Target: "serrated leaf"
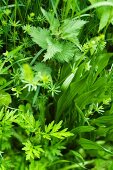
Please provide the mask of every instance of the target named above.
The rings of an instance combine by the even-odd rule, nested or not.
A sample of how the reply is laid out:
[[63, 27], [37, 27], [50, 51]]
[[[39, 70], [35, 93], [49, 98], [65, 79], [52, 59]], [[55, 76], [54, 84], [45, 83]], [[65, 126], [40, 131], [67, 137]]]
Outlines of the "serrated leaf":
[[[17, 121], [16, 121], [18, 124], [19, 125], [24, 129], [28, 132], [27, 133], [33, 132], [36, 131], [35, 125], [36, 125], [35, 119], [32, 113], [31, 112], [30, 113], [28, 109], [27, 112], [23, 113], [25, 112], [19, 112], [19, 115]], [[38, 129], [40, 125], [38, 123], [40, 122], [37, 122], [37, 127]]]
[[54, 123], [54, 121], [50, 122], [52, 123], [49, 123], [48, 127], [46, 124], [45, 127], [45, 132], [47, 133], [51, 131], [53, 127]]
[[33, 68], [34, 71], [38, 73], [40, 72], [46, 74], [44, 73], [48, 74], [51, 74], [51, 70], [52, 71], [50, 67], [49, 67], [44, 63], [36, 63]]
[[50, 39], [50, 35], [48, 30], [44, 28], [43, 29], [39, 27], [38, 28], [34, 27], [31, 27], [31, 30], [29, 34], [32, 38], [32, 40], [36, 43], [41, 47], [44, 49], [47, 49], [48, 43], [47, 45], [47, 40]]
[[45, 138], [49, 140], [51, 140], [51, 137], [55, 137], [61, 139], [68, 138], [66, 137], [73, 136], [73, 134], [72, 133], [67, 131], [67, 128], [66, 128], [62, 130], [61, 129], [60, 131], [62, 122], [61, 120], [58, 124], [54, 124], [54, 121], [53, 121], [47, 126], [45, 126], [45, 132], [42, 133], [44, 139]]
[[25, 150], [26, 156], [26, 160], [30, 160], [36, 158], [34, 157], [40, 158], [42, 152], [43, 154], [44, 150], [43, 150], [41, 145], [33, 146], [33, 145], [29, 140], [26, 142], [22, 144], [26, 145], [21, 149], [24, 150]]
[[58, 132], [53, 132], [55, 133], [51, 132], [51, 136], [53, 136], [57, 138], [62, 139], [72, 136], [73, 136], [73, 133], [69, 132], [67, 132], [67, 128], [64, 129]]
[[43, 61], [45, 61], [54, 57], [55, 54], [62, 51], [62, 47], [60, 43], [55, 41], [47, 40], [47, 44], [48, 44], [46, 55], [45, 53]]
[[55, 54], [54, 58], [60, 62], [68, 62], [73, 59], [75, 51], [75, 46], [71, 43], [67, 42], [63, 42], [62, 45], [62, 50], [59, 52]]
[[63, 121], [61, 121], [57, 124], [54, 124], [53, 128], [52, 129], [52, 133], [57, 132], [61, 127], [61, 123], [62, 125]]
[[64, 20], [64, 21], [60, 28], [61, 34], [61, 38], [67, 40], [68, 40], [76, 44], [78, 44], [78, 36], [81, 29], [87, 22], [83, 20], [68, 19]]
[[12, 111], [7, 110], [6, 114], [5, 112], [4, 120], [6, 121], [15, 122], [15, 121], [18, 116], [19, 115], [15, 115], [16, 110]]

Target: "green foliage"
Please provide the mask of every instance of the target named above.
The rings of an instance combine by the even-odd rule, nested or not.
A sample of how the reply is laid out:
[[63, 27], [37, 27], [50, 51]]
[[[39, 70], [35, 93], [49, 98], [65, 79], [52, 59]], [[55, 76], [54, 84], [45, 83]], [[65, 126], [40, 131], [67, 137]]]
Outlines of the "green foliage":
[[60, 43], [50, 41], [49, 39], [47, 42], [48, 45], [46, 54], [44, 56], [44, 60], [42, 61], [45, 61], [52, 58], [52, 56], [53, 58], [55, 54], [60, 53], [61, 53], [62, 49], [61, 45], [60, 44]]
[[33, 146], [30, 141], [25, 142], [27, 143], [22, 143], [26, 146], [22, 149], [25, 150], [26, 156], [26, 160], [34, 159], [36, 156], [36, 158], [40, 158], [40, 154], [44, 152], [42, 148], [41, 149], [41, 145]]
[[[97, 9], [96, 10], [97, 13], [100, 20], [99, 27], [99, 33], [103, 28], [108, 27], [109, 24], [112, 23], [113, 17], [113, 6], [104, 6], [106, 7], [101, 7]], [[103, 2], [105, 1], [99, 0], [92, 0], [94, 1], [90, 0], [88, 0], [92, 3], [91, 4], [97, 3], [95, 2]], [[113, 3], [113, 1], [111, 0], [107, 0], [107, 2], [109, 2]]]
[[39, 0], [35, 2], [30, 0], [19, 0], [11, 1], [1, 0], [0, 3], [0, 170], [8, 170], [12, 169], [17, 170], [72, 170], [76, 169], [80, 170], [85, 169], [98, 170], [111, 170], [113, 166], [112, 160], [113, 158], [113, 149], [112, 145], [113, 139], [113, 66], [112, 62], [113, 52], [112, 48], [113, 44], [112, 28], [113, 22], [113, 0], [88, 0], [84, 1], [76, 0], [61, 1], [57, 0], [51, 0], [43, 1]]
[[0, 106], [6, 105], [7, 107], [11, 102], [11, 98], [10, 94], [9, 94], [6, 92], [2, 90], [0, 92], [0, 97], [1, 103], [0, 101]]
[[[75, 50], [74, 49], [78, 47], [80, 48], [78, 37], [81, 29], [87, 22], [83, 20], [69, 19], [64, 20], [63, 23], [60, 24], [59, 20], [55, 18], [53, 13], [47, 12], [43, 9], [42, 10], [43, 14], [48, 22], [49, 22], [50, 26], [49, 30], [40, 28], [32, 27], [31, 27], [29, 32], [28, 30], [28, 34], [32, 37], [32, 40], [44, 49], [47, 49], [47, 51], [44, 56], [44, 60], [43, 61], [54, 58], [61, 62], [68, 62], [73, 59], [75, 52]], [[53, 39], [53, 35], [55, 36]]]
[[38, 28], [32, 27], [30, 27], [30, 33], [28, 30], [28, 32], [32, 38], [32, 40], [36, 43], [41, 47], [45, 49], [47, 49], [48, 44], [47, 41], [50, 37], [50, 35], [48, 34], [50, 34], [48, 30], [44, 28], [43, 29], [39, 27]]
[[45, 133], [43, 135], [44, 138], [51, 140], [51, 137], [57, 137], [55, 138], [63, 139], [70, 136], [72, 136], [74, 135], [69, 132], [67, 132], [67, 128], [64, 129], [60, 131], [59, 130], [61, 127], [62, 122], [61, 120], [58, 124], [54, 124], [54, 121], [53, 121], [47, 126], [45, 126]]
[[11, 143], [9, 141], [10, 137], [11, 139], [13, 127], [13, 121], [14, 123], [17, 117], [17, 115], [15, 115], [15, 111], [11, 111], [11, 113], [9, 110], [5, 110], [3, 107], [0, 111], [0, 144], [1, 150], [10, 149], [11, 147]]
[[77, 20], [73, 19], [69, 20], [71, 19], [66, 19], [65, 21], [64, 19], [63, 25], [62, 23], [60, 30], [61, 28], [61, 38], [67, 40], [68, 40], [73, 43], [77, 45], [78, 45], [78, 36], [81, 29], [84, 25], [84, 24], [88, 23], [86, 21], [82, 20]]

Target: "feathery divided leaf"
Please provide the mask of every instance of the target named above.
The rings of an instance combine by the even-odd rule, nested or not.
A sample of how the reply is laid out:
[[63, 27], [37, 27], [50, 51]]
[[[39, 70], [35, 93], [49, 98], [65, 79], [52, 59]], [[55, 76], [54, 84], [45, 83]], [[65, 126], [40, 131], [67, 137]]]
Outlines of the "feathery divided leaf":
[[22, 144], [26, 145], [21, 149], [24, 150], [25, 150], [26, 156], [26, 160], [30, 160], [36, 158], [34, 157], [40, 158], [41, 153], [45, 152], [44, 151], [42, 148], [42, 146], [40, 145], [33, 146], [33, 145], [29, 140], [26, 142]]
[[51, 140], [51, 137], [55, 137], [61, 139], [63, 139], [70, 136], [74, 136], [73, 135], [71, 132], [67, 132], [67, 128], [66, 128], [62, 130], [60, 130], [61, 128], [61, 124], [62, 126], [63, 121], [60, 121], [57, 125], [56, 123], [55, 125], [53, 120], [48, 126], [45, 126], [45, 132], [43, 133], [43, 137], [47, 139]]
[[36, 122], [32, 113], [29, 112], [29, 109], [26, 113], [23, 112], [19, 112], [19, 115], [17, 121], [16, 121], [18, 124], [19, 125], [23, 128], [26, 129], [26, 130], [28, 133], [33, 132], [36, 130], [35, 125], [36, 127]]
[[59, 143], [49, 146], [45, 151], [45, 157], [46, 157], [51, 161], [55, 160], [58, 156], [62, 156], [61, 150], [65, 149], [65, 147], [61, 144], [63, 143], [57, 142]]

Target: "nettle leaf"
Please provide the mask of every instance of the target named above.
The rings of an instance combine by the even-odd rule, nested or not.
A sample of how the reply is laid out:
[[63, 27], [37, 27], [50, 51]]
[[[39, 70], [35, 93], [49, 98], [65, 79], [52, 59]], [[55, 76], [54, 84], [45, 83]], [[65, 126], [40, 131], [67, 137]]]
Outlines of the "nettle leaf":
[[59, 129], [61, 129], [61, 125], [63, 121], [60, 121], [57, 125], [56, 123], [55, 125], [53, 120], [48, 126], [46, 124], [45, 129], [45, 131], [46, 132], [42, 133], [43, 137], [49, 140], [51, 140], [51, 137], [55, 137], [61, 139], [68, 138], [66, 137], [72, 136], [74, 135], [70, 132], [67, 132], [67, 128], [66, 128], [62, 130]]
[[49, 67], [44, 63], [36, 63], [33, 68], [34, 71], [38, 73], [41, 72], [42, 73], [51, 74], [51, 70], [52, 71], [50, 67]]
[[68, 40], [76, 44], [78, 44], [78, 36], [82, 27], [87, 23], [86, 21], [82, 20], [68, 19], [64, 20], [64, 21], [60, 28], [61, 36], [62, 39]]
[[6, 105], [7, 107], [12, 101], [10, 94], [2, 90], [0, 92], [0, 106]]
[[31, 32], [30, 30], [29, 35], [33, 38], [31, 39], [41, 47], [44, 49], [47, 49], [48, 46], [47, 39], [50, 39], [50, 34], [48, 30], [44, 28], [43, 29], [39, 27], [37, 28], [35, 27], [31, 27]]
[[72, 43], [68, 42], [62, 42], [62, 50], [59, 52], [55, 54], [54, 58], [60, 62], [68, 62], [73, 59], [75, 51], [75, 47]]
[[55, 54], [62, 51], [62, 47], [60, 43], [54, 40], [55, 41], [51, 40], [48, 39], [47, 42], [48, 45], [46, 55], [45, 53], [43, 61], [45, 61], [52, 58]]

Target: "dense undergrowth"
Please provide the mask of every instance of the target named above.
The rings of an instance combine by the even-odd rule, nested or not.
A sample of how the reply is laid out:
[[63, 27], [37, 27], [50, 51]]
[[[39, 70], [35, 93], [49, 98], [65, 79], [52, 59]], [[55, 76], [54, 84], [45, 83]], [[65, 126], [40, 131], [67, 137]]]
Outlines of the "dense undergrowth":
[[82, 170], [86, 169], [95, 170], [113, 170], [113, 91], [113, 48], [113, 37], [112, 33], [113, 29], [113, 0], [61, 0], [49, 0], [45, 1], [39, 0], [1, 0], [0, 3], [0, 170], [77, 170]]

